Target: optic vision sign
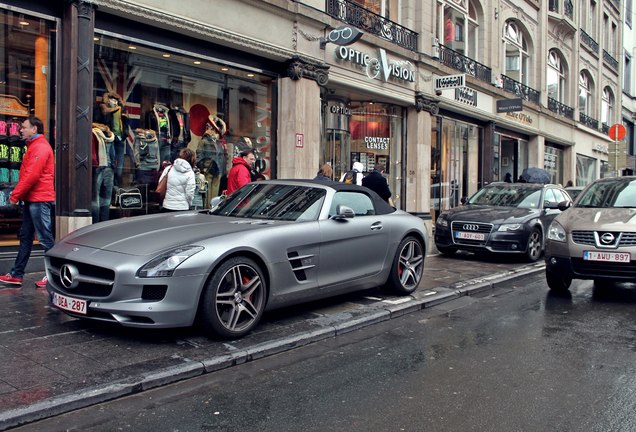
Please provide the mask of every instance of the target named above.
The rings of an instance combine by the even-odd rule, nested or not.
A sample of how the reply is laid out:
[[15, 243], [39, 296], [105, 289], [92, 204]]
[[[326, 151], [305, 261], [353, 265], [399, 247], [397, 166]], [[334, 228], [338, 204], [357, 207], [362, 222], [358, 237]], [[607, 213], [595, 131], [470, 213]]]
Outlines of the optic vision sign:
[[336, 50], [336, 57], [341, 60], [364, 67], [367, 76], [371, 79], [378, 79], [379, 77], [386, 82], [390, 79], [411, 82], [415, 82], [415, 70], [413, 64], [405, 60], [389, 60], [385, 50], [380, 48], [378, 58], [357, 50], [343, 46]]

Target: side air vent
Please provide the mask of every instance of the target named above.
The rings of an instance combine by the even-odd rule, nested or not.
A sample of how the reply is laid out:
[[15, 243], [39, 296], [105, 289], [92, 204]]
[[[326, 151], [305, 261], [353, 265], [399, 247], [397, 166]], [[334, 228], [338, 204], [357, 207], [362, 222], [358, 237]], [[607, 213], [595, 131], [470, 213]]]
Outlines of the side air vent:
[[290, 265], [293, 272], [298, 281], [303, 281], [307, 280], [305, 270], [315, 267], [313, 263], [314, 258], [314, 254], [308, 255], [299, 255], [297, 251], [292, 251], [287, 254]]

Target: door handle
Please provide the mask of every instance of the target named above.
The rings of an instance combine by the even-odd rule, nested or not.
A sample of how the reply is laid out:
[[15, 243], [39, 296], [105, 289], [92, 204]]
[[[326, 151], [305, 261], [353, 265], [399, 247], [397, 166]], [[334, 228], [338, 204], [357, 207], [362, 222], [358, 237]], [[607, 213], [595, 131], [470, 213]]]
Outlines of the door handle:
[[381, 222], [376, 222], [371, 225], [371, 230], [381, 230], [383, 227]]

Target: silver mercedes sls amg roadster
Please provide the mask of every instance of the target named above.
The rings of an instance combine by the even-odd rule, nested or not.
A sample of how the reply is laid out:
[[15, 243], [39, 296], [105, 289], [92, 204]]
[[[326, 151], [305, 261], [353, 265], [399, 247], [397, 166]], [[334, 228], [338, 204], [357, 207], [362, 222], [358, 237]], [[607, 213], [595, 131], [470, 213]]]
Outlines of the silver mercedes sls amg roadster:
[[300, 180], [272, 180], [250, 183], [237, 191], [211, 210], [165, 213], [103, 222], [79, 229], [62, 239], [46, 254], [47, 288], [54, 306], [75, 317], [114, 322], [133, 327], [178, 327], [199, 324], [207, 331], [224, 338], [239, 338], [252, 330], [267, 310], [335, 295], [385, 285], [398, 294], [407, 295], [415, 291], [422, 277], [428, 242], [427, 229], [421, 219], [390, 206], [368, 189], [353, 185]]

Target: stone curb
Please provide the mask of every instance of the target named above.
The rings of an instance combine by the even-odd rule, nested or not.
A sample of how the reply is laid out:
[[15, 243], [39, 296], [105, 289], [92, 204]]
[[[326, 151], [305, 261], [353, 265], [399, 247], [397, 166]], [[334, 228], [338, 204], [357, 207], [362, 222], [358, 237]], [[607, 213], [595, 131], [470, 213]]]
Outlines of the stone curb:
[[357, 330], [377, 323], [399, 317], [447, 302], [465, 295], [471, 295], [495, 289], [500, 285], [543, 271], [546, 265], [534, 264], [515, 270], [496, 273], [480, 278], [463, 281], [450, 286], [433, 288], [424, 293], [416, 293], [407, 301], [383, 306], [349, 320], [322, 328], [294, 334], [275, 340], [255, 345], [251, 347], [201, 361], [191, 361], [184, 358], [184, 364], [165, 368], [120, 381], [98, 386], [76, 393], [63, 395], [24, 407], [0, 413], [0, 432], [15, 427], [118, 398], [231, 367], [286, 351]]

